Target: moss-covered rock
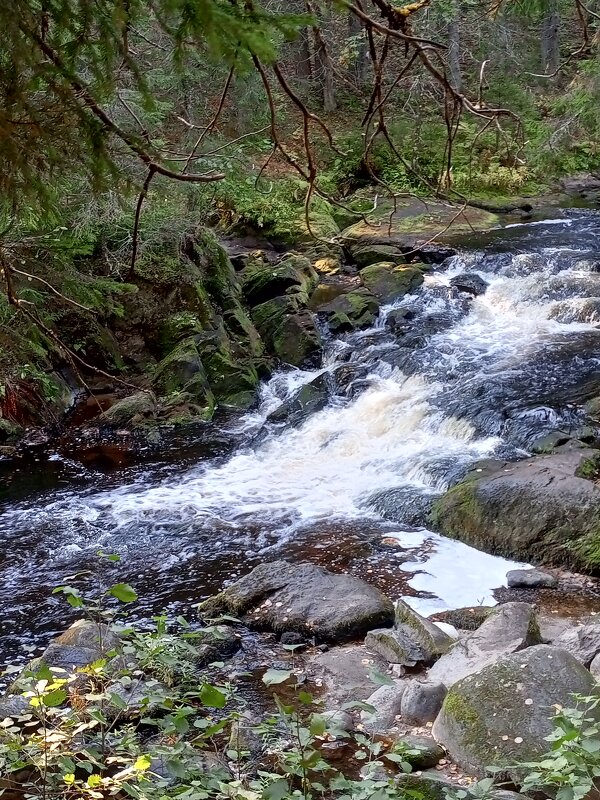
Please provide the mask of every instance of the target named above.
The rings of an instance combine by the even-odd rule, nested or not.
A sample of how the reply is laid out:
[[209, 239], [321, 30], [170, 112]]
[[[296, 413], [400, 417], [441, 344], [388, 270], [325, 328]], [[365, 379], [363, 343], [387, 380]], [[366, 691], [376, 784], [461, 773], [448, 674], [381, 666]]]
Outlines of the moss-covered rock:
[[460, 766], [474, 774], [483, 775], [488, 767], [506, 767], [513, 773], [516, 763], [536, 760], [550, 748], [544, 738], [553, 731], [552, 714], [555, 706], [568, 706], [574, 703], [573, 694], [589, 695], [593, 692], [594, 680], [588, 670], [566, 651], [544, 645], [539, 645], [505, 657], [458, 682], [450, 689], [433, 727], [433, 736]]
[[589, 465], [589, 459], [595, 459], [595, 451], [583, 449], [538, 456], [511, 464], [502, 463], [487, 474], [472, 473], [434, 503], [430, 519], [432, 525], [446, 534], [491, 553], [533, 562], [566, 565], [570, 568], [600, 572], [600, 488], [596, 481], [578, 475], [581, 471], [592, 476], [594, 467]]
[[184, 340], [160, 362], [153, 379], [153, 385], [159, 395], [168, 396], [184, 392], [203, 408], [206, 416], [211, 417], [215, 404], [215, 399], [210, 387], [205, 369], [194, 336]]
[[379, 301], [367, 288], [360, 287], [337, 297], [330, 302], [318, 307], [318, 312], [324, 315], [330, 331], [338, 333], [366, 328], [373, 325], [379, 311]]
[[382, 262], [368, 266], [361, 271], [361, 279], [365, 287], [382, 303], [388, 303], [418, 288], [423, 282], [424, 278], [421, 270], [416, 267], [398, 265], [392, 262]]
[[243, 295], [247, 303], [252, 307], [282, 295], [290, 293], [298, 294], [304, 303], [308, 303], [308, 299], [318, 283], [318, 276], [309, 259], [304, 256], [295, 254], [289, 254], [284, 259], [273, 265], [260, 258], [255, 258], [250, 261], [241, 274]]
[[406, 258], [401, 249], [393, 245], [379, 244], [364, 244], [351, 249], [351, 257], [360, 270], [371, 265], [384, 262], [396, 264], [397, 265], [406, 263]]
[[301, 366], [310, 359], [315, 359], [320, 352], [321, 338], [311, 313], [303, 307], [302, 299], [295, 295], [286, 295], [266, 302], [252, 309], [252, 319], [267, 346], [281, 361], [296, 366]]
[[142, 391], [119, 400], [104, 412], [104, 419], [110, 423], [118, 426], [143, 423], [154, 416], [156, 409], [156, 398], [152, 392]]

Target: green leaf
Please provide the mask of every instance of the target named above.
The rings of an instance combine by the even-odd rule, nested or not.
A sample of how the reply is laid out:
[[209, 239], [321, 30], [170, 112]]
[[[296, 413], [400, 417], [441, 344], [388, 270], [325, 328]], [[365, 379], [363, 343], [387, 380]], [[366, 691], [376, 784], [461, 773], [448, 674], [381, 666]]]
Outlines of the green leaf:
[[200, 700], [205, 707], [219, 709], [225, 707], [227, 699], [225, 694], [215, 687], [209, 684], [204, 684], [200, 692]]
[[390, 686], [396, 685], [395, 684], [394, 680], [389, 676], [383, 673], [373, 670], [369, 671], [369, 677], [372, 682], [379, 685]]
[[283, 800], [289, 796], [290, 792], [289, 786], [287, 780], [281, 779], [265, 787], [263, 791], [263, 796], [264, 800]]
[[269, 686], [283, 683], [289, 679], [292, 675], [292, 671], [273, 669], [268, 669], [264, 674], [262, 680], [265, 685]]
[[126, 603], [134, 602], [138, 596], [134, 589], [129, 584], [121, 583], [112, 586], [107, 592], [121, 602]]
[[67, 691], [63, 689], [56, 689], [43, 696], [42, 700], [43, 704], [47, 707], [57, 707], [61, 705], [66, 699], [68, 695]]
[[142, 755], [138, 757], [133, 766], [134, 771], [142, 772], [149, 769], [151, 765], [151, 759], [146, 755]]

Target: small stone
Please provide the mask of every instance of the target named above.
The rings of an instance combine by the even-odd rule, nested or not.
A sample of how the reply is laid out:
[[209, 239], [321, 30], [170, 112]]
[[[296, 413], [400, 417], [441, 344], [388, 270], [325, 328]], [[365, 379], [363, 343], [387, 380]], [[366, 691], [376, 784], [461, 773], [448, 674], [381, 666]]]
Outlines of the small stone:
[[374, 733], [385, 732], [396, 725], [396, 718], [401, 712], [401, 704], [406, 685], [405, 681], [399, 681], [390, 686], [382, 686], [370, 695], [365, 702], [375, 709], [371, 712], [365, 710], [361, 711], [361, 723], [365, 730]]
[[416, 725], [422, 725], [435, 720], [442, 706], [447, 690], [443, 684], [431, 681], [411, 681], [403, 694], [400, 713], [404, 722]]

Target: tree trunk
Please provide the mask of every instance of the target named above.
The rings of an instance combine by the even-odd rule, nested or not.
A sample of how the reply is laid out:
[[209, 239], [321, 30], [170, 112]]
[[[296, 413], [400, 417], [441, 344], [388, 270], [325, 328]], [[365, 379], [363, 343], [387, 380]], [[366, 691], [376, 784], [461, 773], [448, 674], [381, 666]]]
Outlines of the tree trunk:
[[[310, 31], [309, 27], [302, 27], [298, 33], [298, 37], [287, 45], [286, 51], [289, 55], [285, 60], [288, 65], [289, 71], [299, 82], [308, 82], [313, 78], [312, 56], [311, 52]], [[304, 0], [288, 0], [288, 2], [282, 4], [282, 12], [301, 14], [306, 13], [306, 9]]]
[[319, 16], [318, 27], [314, 29], [315, 43], [315, 78], [319, 83], [321, 91], [323, 108], [326, 113], [330, 113], [336, 110], [335, 85], [334, 79], [333, 64], [330, 52], [333, 37], [331, 29], [332, 19], [332, 11], [331, 0], [324, 0], [319, 5]]
[[359, 17], [350, 12], [348, 19], [348, 31], [351, 42], [352, 56], [350, 63], [349, 70], [351, 76], [360, 87], [366, 82], [367, 54], [367, 45], [365, 37], [363, 25]]
[[549, 74], [555, 73], [560, 64], [560, 47], [559, 36], [561, 20], [556, 0], [551, 0], [548, 4], [546, 13], [542, 21], [541, 30], [541, 48], [542, 72]]
[[460, 92], [462, 89], [462, 78], [460, 58], [461, 44], [460, 7], [457, 5], [454, 10], [454, 14], [448, 25], [448, 46], [447, 57], [450, 81], [454, 88]]

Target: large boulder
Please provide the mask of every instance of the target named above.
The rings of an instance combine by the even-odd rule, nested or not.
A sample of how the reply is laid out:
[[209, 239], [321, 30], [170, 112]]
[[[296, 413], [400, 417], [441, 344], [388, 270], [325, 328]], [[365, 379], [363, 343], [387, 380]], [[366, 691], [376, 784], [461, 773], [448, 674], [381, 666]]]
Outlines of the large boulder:
[[[587, 465], [595, 463], [592, 450], [573, 450], [528, 458], [515, 463], [500, 463], [495, 470], [483, 474], [472, 473], [433, 504], [431, 524], [447, 535], [491, 553], [529, 561], [544, 562], [597, 572], [600, 568], [600, 488], [596, 481], [587, 478]], [[590, 477], [596, 472], [590, 469]]]
[[287, 254], [278, 264], [273, 265], [257, 257], [251, 259], [241, 274], [242, 282], [242, 292], [247, 303], [252, 307], [286, 294], [295, 293], [300, 294], [306, 302], [318, 283], [318, 276], [307, 257], [295, 254]]
[[548, 744], [545, 739], [553, 729], [552, 715], [555, 705], [568, 706], [574, 703], [573, 694], [589, 695], [594, 689], [594, 678], [572, 655], [563, 650], [545, 645], [538, 645], [522, 652], [504, 656], [475, 673], [468, 676], [451, 687], [433, 727], [434, 738], [447, 750], [454, 761], [472, 774], [483, 775], [488, 767], [513, 767], [520, 762], [536, 760], [548, 750]]
[[104, 419], [111, 424], [120, 426], [131, 424], [136, 425], [144, 422], [153, 417], [156, 411], [156, 399], [152, 392], [144, 391], [140, 391], [126, 397], [118, 400], [109, 408], [104, 413]]
[[448, 651], [454, 645], [454, 640], [433, 622], [417, 613], [404, 600], [397, 600], [395, 607], [395, 630], [400, 631], [410, 632], [416, 639], [424, 653], [424, 661], [431, 662]]
[[325, 641], [339, 642], [364, 636], [371, 627], [393, 622], [394, 608], [390, 600], [374, 587], [351, 575], [333, 573], [309, 563], [292, 564], [283, 560], [260, 565], [219, 594], [199, 605], [202, 615], [214, 616], [223, 613], [229, 613], [241, 618], [250, 627], [280, 632], [295, 631]]
[[398, 265], [393, 262], [382, 262], [368, 266], [361, 271], [361, 278], [364, 286], [382, 303], [389, 303], [415, 290], [422, 284], [424, 279], [422, 271], [414, 266]]
[[533, 607], [525, 603], [506, 603], [495, 610], [480, 627], [455, 643], [451, 650], [436, 662], [429, 672], [429, 679], [451, 686], [464, 677], [479, 671], [502, 656], [516, 652], [541, 643], [541, 635]]
[[318, 312], [324, 316], [330, 331], [337, 333], [371, 327], [374, 323], [379, 312], [379, 303], [373, 294], [367, 289], [363, 287], [358, 287], [337, 297], [318, 308]]
[[305, 307], [298, 295], [290, 294], [267, 301], [255, 307], [252, 311], [252, 319], [269, 350], [283, 362], [296, 366], [301, 366], [321, 352], [321, 338], [312, 315]]

